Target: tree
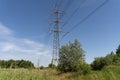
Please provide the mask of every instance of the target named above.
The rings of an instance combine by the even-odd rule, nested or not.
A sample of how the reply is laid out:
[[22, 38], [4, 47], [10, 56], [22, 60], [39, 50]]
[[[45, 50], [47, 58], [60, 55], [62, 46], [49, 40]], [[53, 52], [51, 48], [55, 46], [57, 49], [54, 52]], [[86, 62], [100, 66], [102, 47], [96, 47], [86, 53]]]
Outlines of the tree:
[[41, 71], [43, 68], [44, 70], [44, 66], [40, 66]]
[[3, 60], [0, 60], [0, 68], [34, 68], [34, 64], [32, 62], [23, 60], [11, 60], [13, 59], [7, 61]]
[[116, 49], [116, 54], [119, 58], [120, 56], [120, 45], [119, 44], [117, 51]]
[[80, 63], [80, 62], [84, 62], [84, 55], [85, 57], [83, 49], [82, 49], [80, 44], [77, 39], [76, 41], [75, 39], [74, 43], [69, 42], [68, 44], [64, 45], [60, 48], [59, 60], [58, 69], [59, 70], [62, 72], [73, 72], [77, 71], [78, 67]]
[[57, 68], [57, 66], [51, 63], [48, 65], [48, 68], [53, 68], [53, 69]]
[[34, 67], [33, 63], [29, 61], [21, 60], [18, 65], [20, 69], [21, 68], [34, 68]]
[[115, 60], [116, 56], [113, 51], [105, 57], [107, 65], [114, 65], [115, 64]]
[[92, 69], [95, 70], [101, 70], [106, 64], [107, 66], [107, 63], [105, 57], [97, 57], [99, 58], [95, 58], [95, 59], [91, 65]]
[[101, 70], [104, 66], [115, 65], [120, 65], [120, 57], [119, 57], [115, 54], [114, 54], [113, 50], [111, 53], [104, 57], [100, 57], [96, 58], [95, 59], [91, 65], [91, 66], [93, 70]]

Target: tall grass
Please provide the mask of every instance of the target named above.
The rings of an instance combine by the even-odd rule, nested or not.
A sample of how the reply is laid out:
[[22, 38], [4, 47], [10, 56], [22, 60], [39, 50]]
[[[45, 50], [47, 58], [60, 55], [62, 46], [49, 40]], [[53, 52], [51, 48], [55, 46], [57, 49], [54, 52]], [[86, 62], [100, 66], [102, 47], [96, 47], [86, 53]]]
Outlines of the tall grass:
[[21, 69], [0, 69], [0, 80], [120, 80], [120, 66], [107, 66], [109, 67], [105, 67], [100, 71], [91, 71], [91, 73], [86, 75], [81, 75], [77, 73], [62, 73], [62, 74], [55, 70], [49, 69], [39, 70], [33, 69], [35, 70]]
[[85, 75], [80, 75], [82, 76], [79, 75], [75, 76], [77, 75], [73, 75], [70, 77], [66, 78], [66, 80], [120, 80], [120, 66], [106, 66], [108, 67], [104, 67], [101, 71], [93, 71], [89, 74]]
[[45, 75], [41, 75], [36, 72], [36, 73], [34, 73], [35, 71], [34, 70], [20, 69], [1, 69], [0, 72], [0, 80], [52, 80]]

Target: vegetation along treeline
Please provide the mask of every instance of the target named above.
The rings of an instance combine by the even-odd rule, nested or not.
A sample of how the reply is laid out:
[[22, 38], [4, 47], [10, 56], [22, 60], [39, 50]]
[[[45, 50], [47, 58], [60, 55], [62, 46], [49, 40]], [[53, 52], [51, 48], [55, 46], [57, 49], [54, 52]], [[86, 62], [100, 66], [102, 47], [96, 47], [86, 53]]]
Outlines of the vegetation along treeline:
[[105, 66], [112, 66], [112, 65], [116, 66], [120, 66], [120, 46], [119, 44], [118, 49], [117, 48], [115, 54], [113, 51], [109, 54], [108, 54], [104, 57], [99, 57], [95, 58], [95, 59], [91, 65], [92, 69], [95, 70], [100, 70]]
[[59, 71], [64, 73], [65, 71], [65, 73], [68, 72], [78, 72], [80, 74], [86, 74], [91, 72], [91, 70], [101, 70], [105, 67], [113, 66], [116, 67], [114, 66], [119, 67], [120, 65], [120, 45], [118, 46], [118, 50], [117, 48], [115, 54], [113, 51], [109, 54], [108, 54], [104, 57], [99, 57], [95, 58], [95, 59], [91, 64], [87, 64], [85, 61], [85, 55], [84, 51], [85, 52], [81, 47], [81, 45], [78, 40], [75, 40], [73, 43], [69, 42], [68, 44], [64, 45], [60, 48], [59, 61], [59, 63], [57, 67], [57, 71], [58, 69]]
[[12, 60], [0, 60], [0, 68], [34, 68], [34, 64], [30, 61], [22, 60], [14, 60], [10, 59]]

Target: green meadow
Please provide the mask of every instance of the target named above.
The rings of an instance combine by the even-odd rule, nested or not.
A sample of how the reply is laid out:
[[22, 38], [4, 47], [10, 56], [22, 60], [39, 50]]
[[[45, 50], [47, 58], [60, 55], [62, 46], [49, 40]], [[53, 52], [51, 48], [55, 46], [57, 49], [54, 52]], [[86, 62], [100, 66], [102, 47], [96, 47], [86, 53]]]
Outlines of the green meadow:
[[120, 66], [107, 66], [109, 67], [105, 67], [100, 71], [92, 71], [88, 74], [84, 75], [80, 75], [79, 73], [70, 72], [66, 73], [61, 73], [55, 70], [51, 69], [42, 69], [44, 70], [36, 69], [30, 69], [32, 70], [28, 69], [30, 70], [26, 69], [0, 69], [0, 80], [120, 80]]

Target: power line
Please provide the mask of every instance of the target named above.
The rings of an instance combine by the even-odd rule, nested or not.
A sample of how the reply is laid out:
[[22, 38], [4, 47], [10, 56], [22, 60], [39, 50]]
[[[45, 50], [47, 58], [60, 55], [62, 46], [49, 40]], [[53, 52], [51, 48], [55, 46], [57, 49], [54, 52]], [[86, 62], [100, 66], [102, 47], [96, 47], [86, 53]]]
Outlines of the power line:
[[[68, 8], [69, 8], [73, 1], [74, 0], [68, 0], [63, 10], [65, 12], [67, 12]], [[62, 18], [66, 15], [64, 14], [65, 15], [61, 15], [61, 19]]]
[[[87, 0], [85, 0], [76, 8], [67, 20], [66, 22], [69, 22], [75, 14], [81, 7], [81, 4], [82, 4]], [[62, 28], [66, 25], [68, 24], [66, 23], [64, 23], [62, 27], [60, 28]]]
[[73, 1], [74, 0], [68, 0], [68, 1], [66, 5], [63, 10], [65, 11], [69, 8]]
[[96, 8], [89, 14], [82, 20], [71, 28], [68, 33], [65, 33], [62, 37], [62, 39], [69, 33], [71, 32], [81, 24], [84, 22], [92, 15], [103, 6], [110, 0], [106, 0]]

